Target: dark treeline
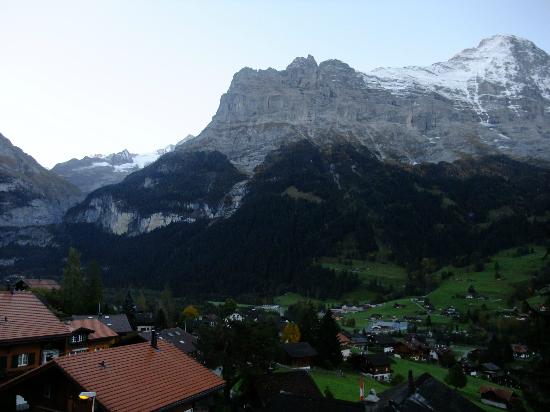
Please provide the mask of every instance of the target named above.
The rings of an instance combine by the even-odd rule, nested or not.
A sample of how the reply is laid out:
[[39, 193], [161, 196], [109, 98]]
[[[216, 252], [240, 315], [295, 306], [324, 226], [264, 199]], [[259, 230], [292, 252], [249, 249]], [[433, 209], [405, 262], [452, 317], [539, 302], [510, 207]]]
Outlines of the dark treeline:
[[337, 297], [359, 285], [354, 273], [329, 271], [315, 264], [316, 257], [341, 255], [346, 258], [366, 259], [382, 246], [392, 260], [409, 268], [413, 280], [426, 272], [423, 264], [428, 258], [435, 268], [446, 263], [471, 264], [498, 250], [548, 237], [550, 223], [541, 217], [550, 209], [550, 171], [502, 157], [494, 157], [444, 164], [405, 168], [381, 162], [367, 151], [348, 146], [338, 146], [323, 151], [304, 141], [271, 153], [250, 183], [243, 204], [231, 218], [174, 225], [132, 238], [109, 235], [90, 225], [67, 225], [56, 240], [66, 248], [61, 252], [53, 252], [48, 258], [57, 264], [70, 245], [81, 250], [84, 261], [96, 259], [105, 268], [107, 285], [161, 288], [168, 282], [175, 294], [202, 296], [241, 295], [269, 296], [291, 290], [313, 297]]

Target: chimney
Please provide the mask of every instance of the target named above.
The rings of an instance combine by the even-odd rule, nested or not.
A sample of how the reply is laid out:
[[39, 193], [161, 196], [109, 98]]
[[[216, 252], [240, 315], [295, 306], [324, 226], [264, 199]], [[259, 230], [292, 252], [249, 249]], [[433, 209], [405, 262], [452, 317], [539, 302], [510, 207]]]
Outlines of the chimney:
[[158, 349], [157, 338], [157, 334], [156, 330], [152, 330], [151, 335], [151, 345], [154, 349]]
[[413, 374], [412, 370], [409, 370], [408, 373], [408, 388], [409, 394], [411, 394], [415, 393], [415, 385], [414, 381]]

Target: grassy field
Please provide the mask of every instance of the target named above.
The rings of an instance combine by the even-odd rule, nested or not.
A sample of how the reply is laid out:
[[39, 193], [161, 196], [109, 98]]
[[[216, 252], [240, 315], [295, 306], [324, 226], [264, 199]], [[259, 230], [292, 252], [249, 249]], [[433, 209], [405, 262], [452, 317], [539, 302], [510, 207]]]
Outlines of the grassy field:
[[[485, 265], [485, 269], [480, 272], [475, 272], [470, 268], [463, 268], [445, 267], [441, 271], [452, 271], [455, 275], [446, 280], [435, 290], [428, 295], [430, 302], [438, 309], [451, 306], [463, 311], [484, 305], [490, 310], [496, 310], [508, 307], [507, 300], [513, 293], [515, 284], [529, 280], [534, 272], [544, 264], [542, 258], [546, 251], [541, 247], [534, 247], [534, 253], [522, 256], [515, 256], [516, 249], [503, 251], [493, 256], [491, 262]], [[455, 295], [466, 295], [471, 284], [477, 293], [486, 297], [486, 300], [461, 298]], [[496, 261], [500, 267], [501, 279], [495, 279], [495, 273], [494, 266]]]
[[[422, 362], [416, 362], [403, 359], [394, 358], [395, 363], [392, 367], [395, 374], [399, 373], [406, 378], [409, 370], [413, 370], [413, 376], [417, 377], [424, 373], [428, 373], [443, 383], [448, 370], [439, 366], [438, 364], [434, 364]], [[480, 402], [480, 395], [479, 390], [480, 386], [485, 385], [500, 387], [500, 386], [479, 378], [468, 376], [467, 385], [463, 388], [459, 389], [457, 391], [486, 411], [497, 411], [498, 409], [485, 405]]]
[[[355, 372], [344, 372], [343, 376], [339, 376], [337, 372], [314, 368], [309, 372], [319, 388], [323, 392], [327, 388], [331, 391], [335, 398], [352, 401], [359, 401], [359, 373]], [[394, 358], [395, 363], [392, 366], [394, 374], [400, 374], [406, 379], [409, 370], [412, 370], [415, 378], [424, 373], [428, 373], [442, 382], [449, 371], [436, 364], [421, 362], [416, 362], [403, 359]], [[484, 385], [499, 386], [482, 379], [469, 376], [467, 385], [463, 388], [457, 391], [486, 411], [496, 411], [496, 409], [481, 403], [479, 391], [480, 386]], [[365, 378], [365, 390], [366, 394], [371, 388], [375, 389], [378, 394], [390, 388], [391, 384], [384, 384], [369, 378]]]
[[[359, 401], [359, 385], [360, 377], [359, 373], [346, 371], [343, 376], [339, 376], [336, 372], [316, 368], [309, 371], [312, 377], [321, 391], [324, 392], [327, 387], [331, 391], [335, 398], [352, 401]], [[365, 384], [365, 388], [366, 394], [372, 387], [379, 393], [389, 388], [390, 384], [383, 384], [371, 378], [364, 378]]]

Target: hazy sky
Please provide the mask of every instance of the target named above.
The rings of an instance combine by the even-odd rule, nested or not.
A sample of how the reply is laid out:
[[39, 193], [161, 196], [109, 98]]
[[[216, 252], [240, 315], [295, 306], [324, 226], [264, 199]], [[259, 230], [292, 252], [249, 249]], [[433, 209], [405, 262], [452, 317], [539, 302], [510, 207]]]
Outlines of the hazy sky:
[[381, 66], [426, 65], [447, 59], [460, 50], [477, 45], [482, 38], [495, 34], [513, 34], [530, 39], [546, 51], [550, 51], [550, 0], [494, 1], [392, 1], [210, 1], [54, 1], [0, 0], [0, 132], [47, 167], [70, 158], [96, 153], [111, 153], [126, 148], [133, 152], [146, 152], [176, 142], [188, 134], [197, 134], [207, 125], [217, 108], [221, 94], [226, 91], [234, 73], [243, 67], [284, 69], [296, 56], [312, 55], [319, 61], [337, 57], [362, 72]]

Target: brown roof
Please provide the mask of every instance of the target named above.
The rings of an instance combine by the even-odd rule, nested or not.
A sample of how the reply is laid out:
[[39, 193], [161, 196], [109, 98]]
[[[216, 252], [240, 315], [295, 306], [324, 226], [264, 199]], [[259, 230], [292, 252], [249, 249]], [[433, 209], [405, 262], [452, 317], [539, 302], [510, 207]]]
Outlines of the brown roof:
[[60, 286], [58, 282], [54, 280], [50, 279], [31, 279], [25, 278], [24, 281], [31, 289], [37, 289], [37, 288], [49, 290], [56, 290], [60, 289]]
[[[85, 390], [97, 392], [96, 400], [109, 411], [152, 411], [221, 389], [224, 385], [224, 381], [199, 363], [167, 342], [158, 341], [158, 350], [152, 348], [148, 342], [118, 347], [96, 352], [90, 352], [57, 358], [52, 360]], [[100, 365], [103, 361], [105, 366]]]
[[60, 321], [38, 298], [30, 292], [16, 291], [12, 294], [11, 292], [0, 292], [0, 343], [22, 341], [36, 340], [51, 337], [65, 337], [70, 335], [70, 329]]
[[494, 394], [499, 398], [509, 402], [515, 394], [513, 391], [501, 388], [485, 386], [481, 386], [480, 389], [480, 393], [481, 395], [492, 392]]
[[89, 341], [105, 339], [113, 338], [118, 336], [118, 334], [106, 325], [97, 319], [81, 319], [77, 320], [73, 320], [69, 322], [69, 328], [73, 331], [82, 328], [88, 329], [94, 331], [88, 337]]

